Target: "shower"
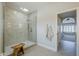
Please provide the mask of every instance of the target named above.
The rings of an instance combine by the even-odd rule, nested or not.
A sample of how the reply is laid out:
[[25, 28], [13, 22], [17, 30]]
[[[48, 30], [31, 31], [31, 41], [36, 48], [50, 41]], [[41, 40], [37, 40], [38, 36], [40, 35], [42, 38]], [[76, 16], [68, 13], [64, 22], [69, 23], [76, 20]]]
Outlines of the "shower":
[[4, 39], [3, 38], [4, 42], [4, 45], [3, 43], [4, 47], [4, 55], [10, 55], [12, 52], [13, 51], [11, 47], [15, 45], [20, 43], [24, 43], [25, 44], [24, 47], [25, 48], [29, 47], [36, 44], [37, 39], [37, 35], [36, 32], [37, 34], [36, 30], [36, 26], [37, 22], [36, 24], [37, 16], [37, 12], [32, 12], [28, 14], [25, 14], [20, 11], [19, 11], [15, 9], [10, 8], [6, 6], [4, 6], [4, 35], [3, 33]]

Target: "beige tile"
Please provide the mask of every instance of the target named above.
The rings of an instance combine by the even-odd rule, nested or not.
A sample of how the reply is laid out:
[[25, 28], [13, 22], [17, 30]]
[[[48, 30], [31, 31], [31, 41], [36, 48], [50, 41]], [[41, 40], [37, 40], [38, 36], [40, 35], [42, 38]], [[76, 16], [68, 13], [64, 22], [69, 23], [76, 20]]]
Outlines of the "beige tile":
[[24, 57], [25, 56], [63, 56], [61, 54], [47, 49], [43, 47], [39, 46], [36, 45], [36, 46], [31, 47], [26, 50], [25, 51]]

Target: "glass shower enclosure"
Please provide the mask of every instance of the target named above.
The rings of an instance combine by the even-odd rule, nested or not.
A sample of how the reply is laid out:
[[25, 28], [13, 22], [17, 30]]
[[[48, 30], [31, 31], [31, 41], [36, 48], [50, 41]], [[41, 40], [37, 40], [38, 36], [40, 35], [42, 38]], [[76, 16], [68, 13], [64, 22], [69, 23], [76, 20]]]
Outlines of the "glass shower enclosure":
[[36, 25], [37, 23], [36, 22], [37, 18], [37, 14], [38, 13], [34, 12], [30, 14], [25, 14], [17, 10], [10, 8], [5, 5], [4, 8], [4, 35], [2, 36], [4, 36], [3, 40], [4, 50], [3, 48], [4, 52], [4, 55], [11, 55], [13, 51], [12, 46], [15, 46], [17, 44], [22, 43], [26, 44], [24, 46], [25, 49], [32, 46], [36, 44], [37, 37], [36, 34], [37, 36], [36, 32], [37, 33], [36, 29]]

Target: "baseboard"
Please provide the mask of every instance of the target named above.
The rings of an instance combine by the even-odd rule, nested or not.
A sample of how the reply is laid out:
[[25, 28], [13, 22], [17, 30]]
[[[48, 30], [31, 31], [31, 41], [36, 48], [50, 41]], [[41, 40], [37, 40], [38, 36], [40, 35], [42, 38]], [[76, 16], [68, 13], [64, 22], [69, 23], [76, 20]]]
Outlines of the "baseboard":
[[37, 43], [37, 45], [38, 45], [45, 48], [49, 49], [49, 50], [57, 52], [57, 50], [53, 48], [52, 48], [40, 43]]

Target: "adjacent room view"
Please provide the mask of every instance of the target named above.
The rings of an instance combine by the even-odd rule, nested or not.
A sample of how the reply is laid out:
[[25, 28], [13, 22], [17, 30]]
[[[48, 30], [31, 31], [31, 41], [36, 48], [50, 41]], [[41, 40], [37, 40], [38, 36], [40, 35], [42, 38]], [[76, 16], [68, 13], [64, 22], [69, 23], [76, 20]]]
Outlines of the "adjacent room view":
[[67, 55], [74, 55], [75, 57], [76, 53], [76, 10], [72, 10], [74, 11], [70, 11], [63, 13], [59, 14], [58, 17], [59, 25], [58, 23], [59, 27], [59, 36], [60, 34], [59, 43], [59, 50], [63, 52], [61, 53], [63, 53]]
[[0, 55], [7, 56], [79, 56], [79, 30], [78, 32], [79, 26], [79, 3], [77, 2], [2, 2], [4, 3], [0, 3]]

